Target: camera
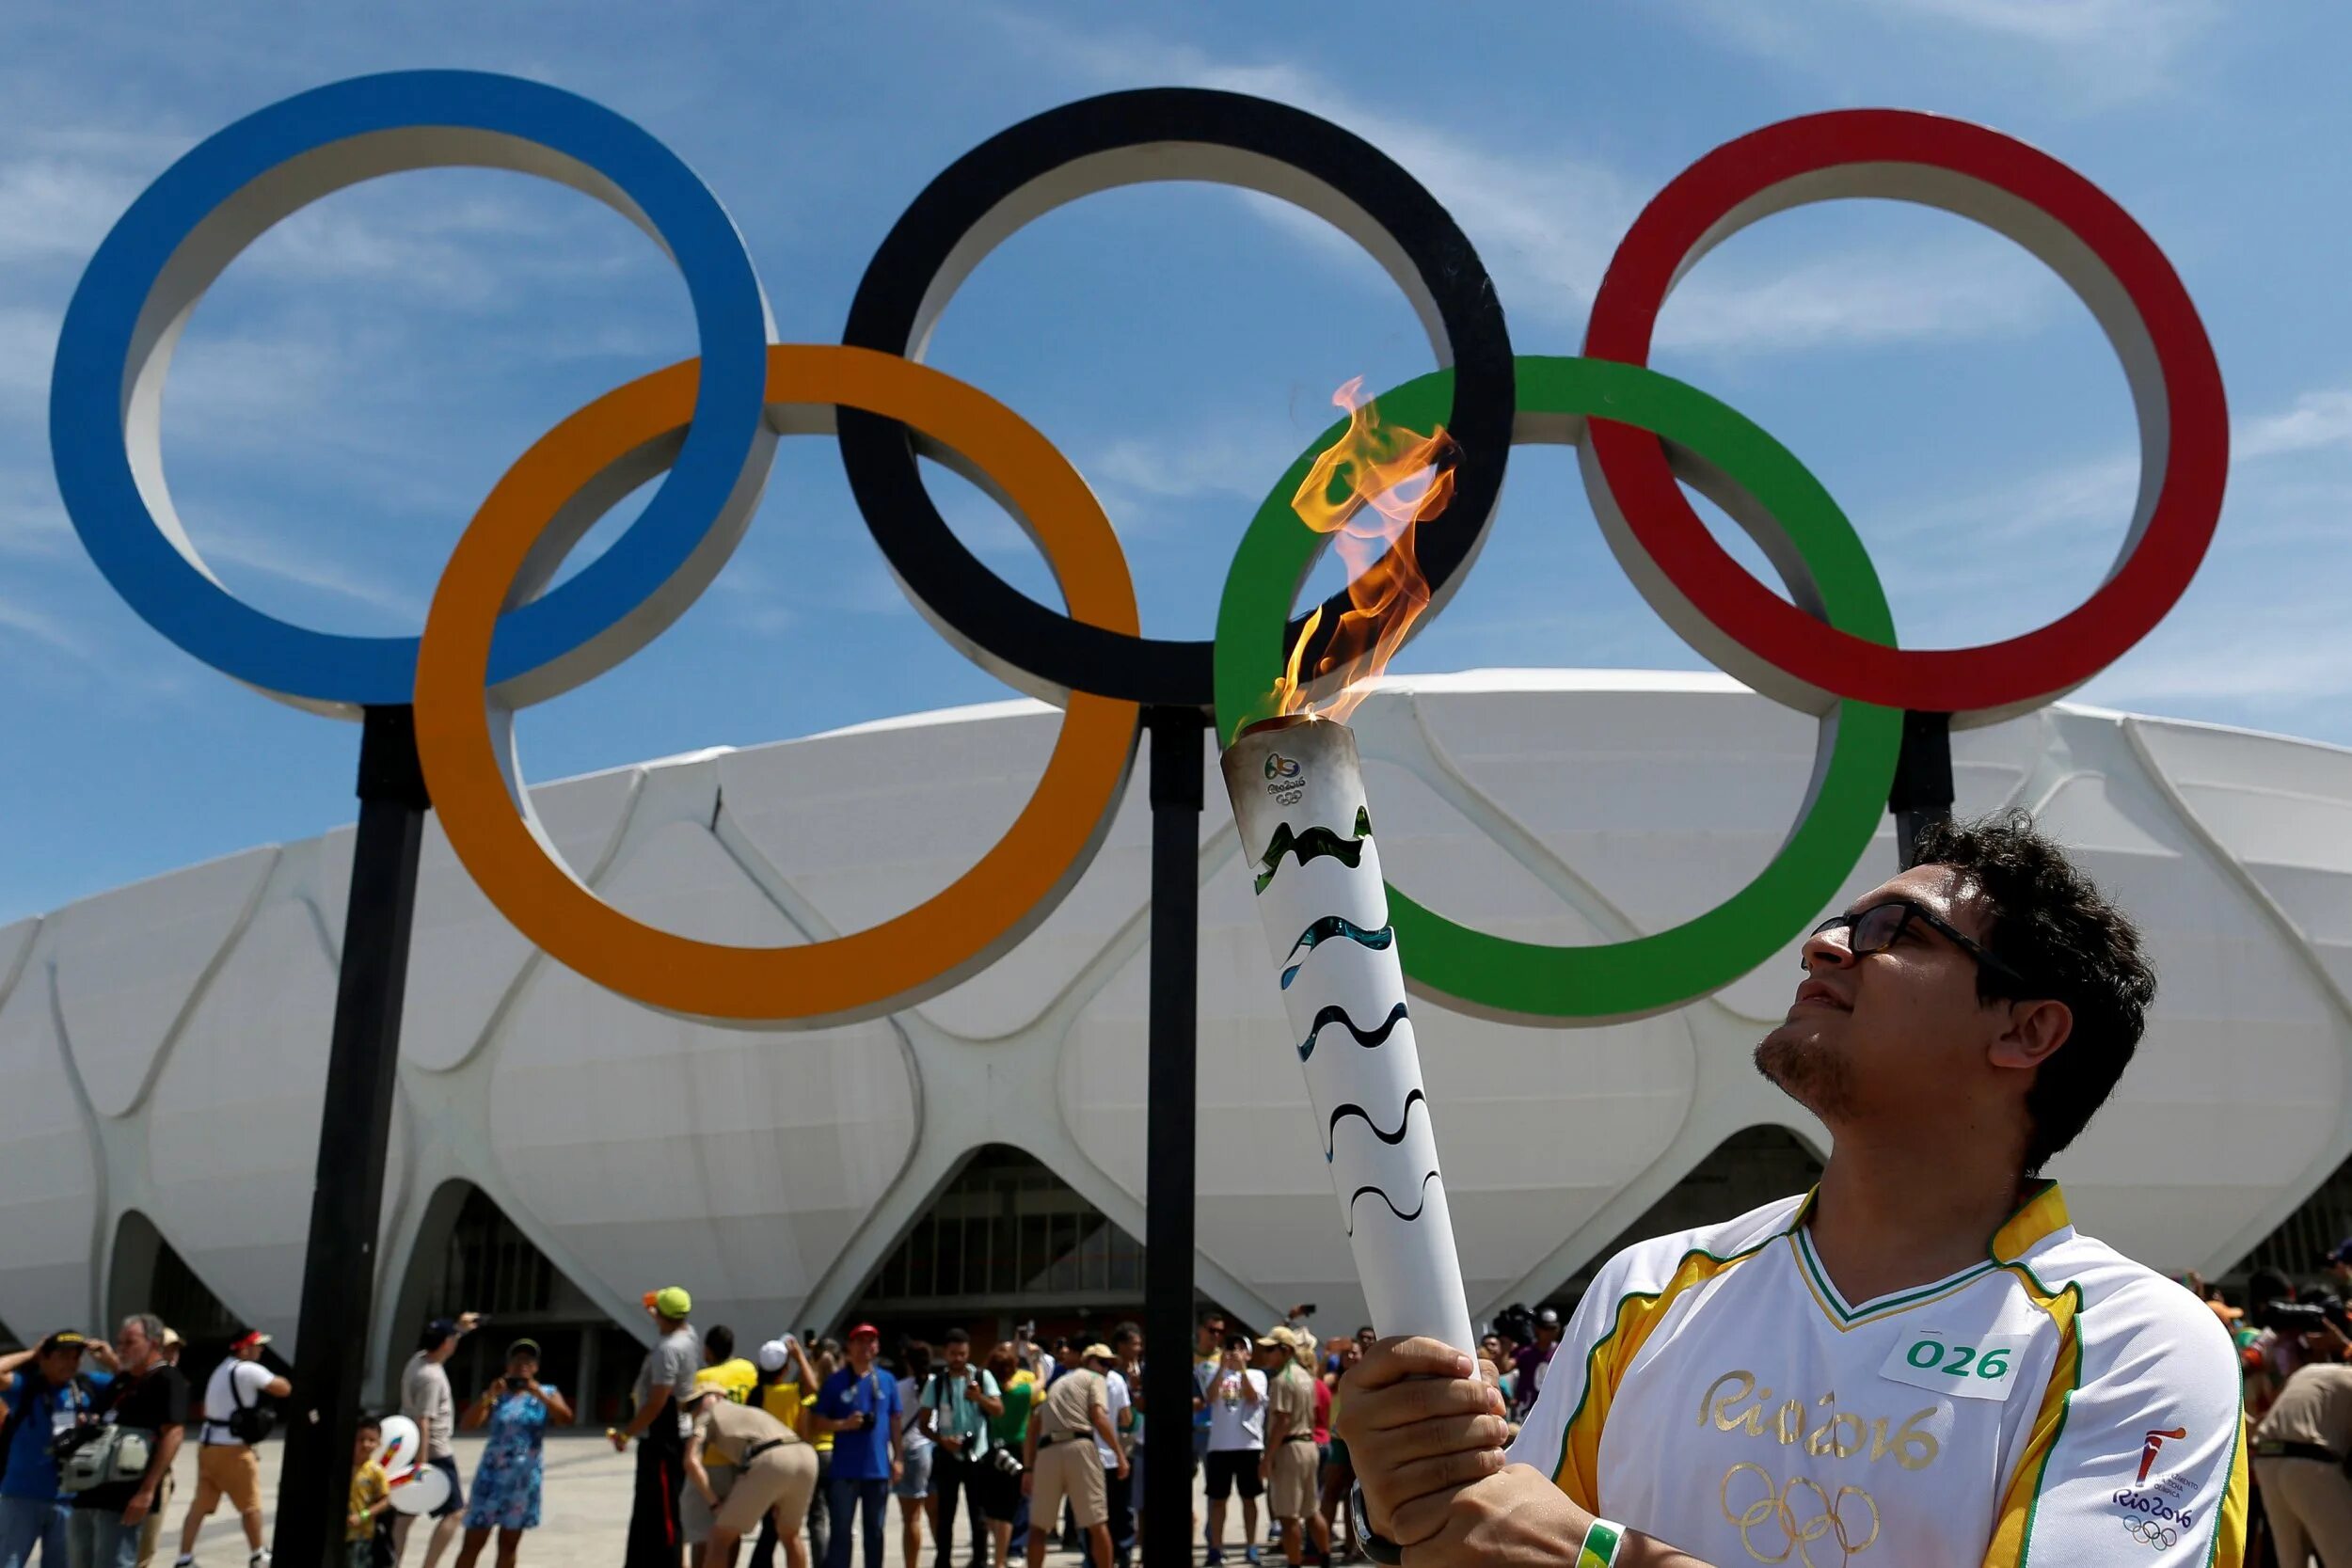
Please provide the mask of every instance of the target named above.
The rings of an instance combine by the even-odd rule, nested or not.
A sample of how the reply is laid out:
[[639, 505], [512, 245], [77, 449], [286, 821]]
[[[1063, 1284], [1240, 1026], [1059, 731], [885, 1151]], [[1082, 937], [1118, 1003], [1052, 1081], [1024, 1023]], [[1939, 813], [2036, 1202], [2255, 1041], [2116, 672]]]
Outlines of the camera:
[[1513, 1303], [1498, 1312], [1492, 1322], [1492, 1331], [1521, 1346], [1534, 1341], [1535, 1320], [1533, 1311], [1522, 1303]]
[[2250, 1315], [2255, 1325], [2283, 1337], [2319, 1332], [2328, 1323], [2352, 1336], [2352, 1316], [2348, 1316], [2344, 1299], [2331, 1293], [2302, 1301], [2276, 1299], [2259, 1304]]
[[62, 1464], [80, 1449], [98, 1437], [103, 1429], [94, 1421], [82, 1421], [56, 1433], [48, 1444], [47, 1452], [51, 1459]]
[[1034, 1320], [1015, 1324], [1012, 1337], [1018, 1342], [1029, 1342], [1034, 1340], [1036, 1333], [1036, 1323]]
[[505, 1386], [511, 1391], [520, 1392], [528, 1386], [529, 1379], [523, 1376], [510, 1375], [504, 1378]]

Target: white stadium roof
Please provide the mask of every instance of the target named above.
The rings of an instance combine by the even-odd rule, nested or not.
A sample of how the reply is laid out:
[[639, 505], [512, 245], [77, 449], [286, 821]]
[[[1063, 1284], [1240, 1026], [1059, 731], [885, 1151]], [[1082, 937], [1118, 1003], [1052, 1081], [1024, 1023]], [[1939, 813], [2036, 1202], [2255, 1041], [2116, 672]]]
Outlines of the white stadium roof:
[[[444, 1183], [474, 1182], [603, 1310], [626, 1324], [648, 1283], [689, 1282], [703, 1318], [820, 1323], [843, 1309], [973, 1148], [998, 1142], [1027, 1149], [1132, 1236], [1144, 1232], [1147, 811], [1138, 766], [1105, 847], [1059, 910], [993, 969], [891, 1019], [814, 1033], [756, 1033], [690, 1024], [614, 997], [533, 953], [474, 890], [435, 829], [425, 845], [378, 1296], [395, 1298]], [[1953, 738], [1961, 810], [2028, 805], [2143, 922], [2164, 985], [2147, 1040], [2113, 1103], [2057, 1165], [2081, 1225], [2159, 1269], [2226, 1268], [2266, 1234], [2352, 1151], [2352, 753], [2307, 742], [2067, 705]], [[142, 1214], [236, 1316], [292, 1338], [350, 852], [348, 830], [201, 863], [0, 929], [0, 1320], [30, 1332], [103, 1314], [118, 1228]], [[1747, 880], [1784, 837], [1812, 768], [1815, 725], [1714, 674], [1493, 670], [1390, 681], [1357, 716], [1389, 876], [1446, 914], [1523, 939], [1591, 942], [1681, 921]], [[1024, 701], [898, 719], [756, 749], [707, 751], [540, 787], [546, 827], [582, 876], [637, 917], [709, 940], [785, 943], [873, 924], [943, 887], [1011, 821], [1042, 764], [1057, 718]], [[1513, 1027], [1419, 1005], [1420, 1039], [1474, 1312], [1558, 1286], [1735, 1132], [1781, 1123], [1819, 1147], [1821, 1132], [1753, 1073], [1748, 1049], [1791, 991], [1790, 954], [1676, 1014], [1583, 1031]], [[1263, 1320], [1304, 1299], [1352, 1323], [1360, 1300], [1218, 787], [1202, 820], [1199, 1280], [1217, 1299]], [[1891, 824], [1847, 882], [1852, 892], [1893, 871]]]

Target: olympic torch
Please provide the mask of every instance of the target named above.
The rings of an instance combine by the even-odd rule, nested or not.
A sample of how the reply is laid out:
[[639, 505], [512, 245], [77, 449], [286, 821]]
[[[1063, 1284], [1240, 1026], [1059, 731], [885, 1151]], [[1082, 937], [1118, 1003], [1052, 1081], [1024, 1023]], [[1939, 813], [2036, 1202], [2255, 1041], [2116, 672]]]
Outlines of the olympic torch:
[[[1275, 691], [1279, 715], [1242, 730], [1220, 761], [1251, 886], [1350, 1246], [1375, 1327], [1382, 1336], [1426, 1335], [1467, 1350], [1473, 1342], [1434, 1130], [1355, 736], [1343, 721], [1429, 598], [1412, 552], [1415, 524], [1441, 510], [1451, 494], [1448, 437], [1385, 429], [1352, 382], [1333, 400], [1351, 411], [1347, 433], [1312, 466], [1293, 504], [1306, 526], [1334, 536], [1350, 567], [1350, 603], [1314, 673], [1299, 668], [1319, 619], [1310, 621]], [[1309, 710], [1303, 693], [1317, 676], [1340, 669], [1356, 675], [1326, 717]]]

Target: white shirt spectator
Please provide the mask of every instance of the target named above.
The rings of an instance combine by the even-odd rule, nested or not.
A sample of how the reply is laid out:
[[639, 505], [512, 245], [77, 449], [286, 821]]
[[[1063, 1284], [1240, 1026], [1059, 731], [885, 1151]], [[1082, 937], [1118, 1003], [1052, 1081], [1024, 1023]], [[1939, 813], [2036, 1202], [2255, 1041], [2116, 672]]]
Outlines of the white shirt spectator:
[[[1108, 1389], [1106, 1406], [1110, 1425], [1115, 1433], [1119, 1430], [1120, 1414], [1131, 1405], [1131, 1395], [1123, 1375], [1117, 1370], [1105, 1370], [1104, 1374]], [[1105, 1444], [1098, 1431], [1093, 1438], [1102, 1465], [1106, 1468], [1115, 1468], [1120, 1461], [1120, 1454], [1117, 1449]]]
[[275, 1374], [258, 1361], [240, 1360], [232, 1356], [216, 1367], [208, 1383], [203, 1402], [201, 1443], [212, 1446], [238, 1445], [240, 1440], [233, 1435], [228, 1424], [235, 1410], [262, 1405], [269, 1384], [275, 1380]]
[[402, 1412], [417, 1423], [423, 1439], [421, 1457], [428, 1460], [452, 1455], [455, 1416], [453, 1397], [444, 1367], [421, 1351], [411, 1355], [404, 1373], [401, 1395]]
[[[1266, 1374], [1254, 1369], [1239, 1373], [1220, 1370], [1208, 1382], [1207, 1396], [1210, 1418], [1210, 1451], [1262, 1449], [1264, 1446]], [[1244, 1397], [1241, 1386], [1244, 1378], [1258, 1396], [1253, 1402]]]

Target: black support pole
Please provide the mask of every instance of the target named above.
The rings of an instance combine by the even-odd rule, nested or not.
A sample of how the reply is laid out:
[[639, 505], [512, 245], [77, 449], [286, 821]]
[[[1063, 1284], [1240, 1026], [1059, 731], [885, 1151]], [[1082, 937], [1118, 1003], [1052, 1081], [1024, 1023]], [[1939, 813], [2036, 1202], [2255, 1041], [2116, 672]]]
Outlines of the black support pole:
[[1152, 1454], [1145, 1474], [1143, 1568], [1190, 1568], [1192, 1482], [1190, 1465], [1196, 1179], [1199, 834], [1203, 800], [1204, 718], [1197, 709], [1156, 707], [1148, 710], [1152, 827], [1150, 927], [1146, 1278], [1144, 1402]]
[[357, 791], [360, 803], [327, 1071], [293, 1378], [293, 1418], [286, 1437], [275, 1535], [275, 1560], [285, 1568], [341, 1568], [355, 1432], [369, 1342], [376, 1239], [386, 1165], [423, 819], [429, 803], [417, 752], [411, 708], [403, 705], [370, 707], [365, 713]]
[[1917, 839], [1930, 825], [1950, 821], [1955, 797], [1949, 734], [1949, 714], [1911, 710], [1905, 714], [1901, 746], [1894, 784], [1890, 792], [1889, 808], [1896, 817], [1899, 866], [1905, 870], [1915, 864]]

